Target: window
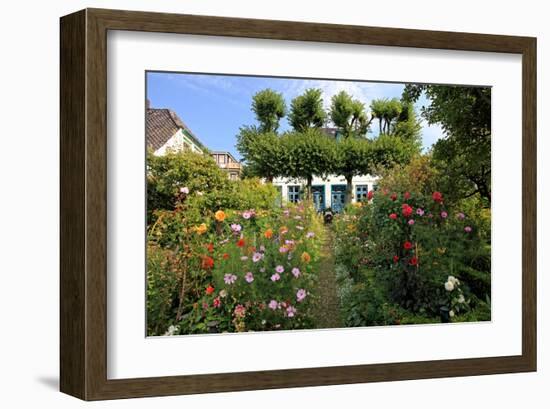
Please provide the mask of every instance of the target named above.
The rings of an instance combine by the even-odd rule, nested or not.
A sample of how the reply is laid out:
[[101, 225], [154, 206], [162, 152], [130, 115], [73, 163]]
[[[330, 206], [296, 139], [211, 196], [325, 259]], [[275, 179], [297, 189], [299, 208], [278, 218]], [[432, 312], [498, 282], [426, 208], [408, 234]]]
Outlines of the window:
[[377, 191], [378, 189], [378, 185], [377, 184], [373, 184], [373, 191]]
[[297, 203], [300, 199], [300, 186], [298, 185], [291, 185], [293, 186], [288, 186], [288, 201], [292, 203]]
[[356, 201], [358, 202], [365, 201], [367, 200], [368, 190], [368, 185], [357, 185], [356, 188]]
[[226, 160], [225, 155], [220, 155], [219, 158], [219, 160], [220, 158], [219, 163], [225, 164]]

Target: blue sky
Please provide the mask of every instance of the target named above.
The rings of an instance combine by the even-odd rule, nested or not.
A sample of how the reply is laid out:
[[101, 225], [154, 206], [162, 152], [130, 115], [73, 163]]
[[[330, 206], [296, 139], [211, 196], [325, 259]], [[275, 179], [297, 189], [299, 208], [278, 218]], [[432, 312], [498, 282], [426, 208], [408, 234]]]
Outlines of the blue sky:
[[[240, 156], [235, 147], [236, 136], [241, 126], [256, 124], [254, 115], [250, 108], [253, 94], [267, 87], [282, 93], [289, 108], [292, 99], [312, 87], [322, 89], [325, 107], [328, 108], [332, 96], [343, 90], [364, 103], [367, 108], [373, 99], [400, 97], [404, 86], [402, 84], [307, 79], [291, 79], [267, 77], [254, 77], [151, 72], [147, 74], [147, 96], [153, 108], [169, 108], [176, 112], [199, 139], [211, 150], [229, 151], [240, 160]], [[443, 134], [439, 126], [429, 126], [423, 121], [422, 137], [424, 149], [428, 149]], [[284, 117], [279, 130], [284, 131], [290, 128], [287, 121]], [[416, 103], [417, 111], [428, 102], [423, 97]], [[377, 131], [377, 126], [372, 126], [373, 136]]]

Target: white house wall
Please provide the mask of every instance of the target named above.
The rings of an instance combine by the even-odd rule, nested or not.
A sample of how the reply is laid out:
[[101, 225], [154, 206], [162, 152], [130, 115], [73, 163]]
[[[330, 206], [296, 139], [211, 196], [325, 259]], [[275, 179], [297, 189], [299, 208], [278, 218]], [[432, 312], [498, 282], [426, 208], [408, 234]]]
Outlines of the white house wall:
[[165, 155], [169, 150], [178, 151], [183, 150], [186, 143], [190, 148], [192, 152], [202, 153], [202, 149], [197, 146], [192, 140], [185, 135], [181, 129], [179, 129], [162, 147], [155, 151], [155, 155], [160, 156]]
[[[332, 191], [331, 186], [336, 185], [346, 185], [346, 179], [342, 176], [330, 176], [324, 180], [319, 177], [314, 177], [312, 181], [312, 186], [323, 186], [324, 188], [325, 208], [332, 207], [332, 197], [331, 193]], [[298, 185], [305, 189], [306, 182], [305, 180], [284, 178], [275, 178], [272, 185], [281, 187], [282, 200], [284, 202], [288, 201], [288, 187]], [[356, 187], [367, 185], [368, 187], [368, 191], [374, 190], [374, 185], [376, 185], [378, 178], [370, 175], [361, 175], [353, 178], [352, 183], [353, 189], [352, 202], [356, 202]]]

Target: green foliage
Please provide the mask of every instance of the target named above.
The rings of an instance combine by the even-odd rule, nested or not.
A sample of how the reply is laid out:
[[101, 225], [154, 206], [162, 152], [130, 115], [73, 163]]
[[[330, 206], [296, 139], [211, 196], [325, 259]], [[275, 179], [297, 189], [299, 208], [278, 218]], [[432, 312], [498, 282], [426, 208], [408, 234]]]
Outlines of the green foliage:
[[204, 196], [204, 204], [207, 208], [212, 209], [222, 206], [226, 203], [229, 182], [226, 173], [219, 169], [216, 163], [210, 156], [188, 151], [169, 152], [162, 156], [157, 156], [148, 151], [147, 158], [147, 201], [148, 219], [151, 223], [152, 209], [174, 209], [179, 188], [188, 187], [191, 192], [202, 192]]
[[438, 190], [437, 180], [439, 173], [432, 164], [431, 154], [425, 155], [417, 155], [413, 156], [410, 162], [401, 163], [397, 164], [390, 168], [384, 168], [379, 173], [381, 178], [378, 182], [379, 188], [394, 192], [400, 191], [427, 195], [434, 191]]
[[306, 90], [303, 94], [294, 98], [291, 102], [291, 109], [288, 119], [290, 124], [294, 129], [296, 131], [303, 132], [311, 128], [318, 128], [322, 127], [326, 119], [326, 114], [323, 108], [322, 90], [311, 88]]
[[390, 99], [385, 98], [381, 99], [377, 99], [372, 101], [370, 107], [372, 112], [372, 116], [378, 119], [379, 123], [379, 134], [387, 133], [388, 134], [392, 132], [391, 126], [393, 121], [397, 120], [403, 110], [403, 106], [401, 102], [396, 98]]
[[398, 164], [407, 164], [413, 157], [419, 153], [420, 149], [420, 145], [418, 141], [412, 140], [406, 140], [400, 137], [388, 134], [382, 134], [373, 140], [371, 151], [373, 163], [380, 168], [389, 169]]
[[370, 122], [366, 113], [364, 104], [358, 100], [354, 100], [351, 96], [344, 91], [343, 91], [332, 97], [330, 112], [330, 117], [335, 126], [341, 129], [344, 136], [346, 138], [353, 136], [357, 137], [366, 136]]
[[273, 132], [262, 132], [258, 129], [253, 127], [242, 127], [237, 137], [237, 148], [246, 162], [247, 172], [248, 176], [255, 176], [264, 177], [269, 180], [282, 174], [282, 168], [285, 164], [286, 152], [281, 144], [280, 137]]
[[260, 128], [261, 132], [276, 132], [279, 126], [279, 122], [286, 115], [286, 105], [282, 94], [269, 89], [265, 89], [256, 93], [252, 98], [253, 99], [252, 106], [252, 110], [255, 114], [257, 119], [260, 124]]
[[282, 175], [286, 177], [298, 178], [302, 178], [307, 181], [308, 195], [310, 192], [313, 175], [323, 177], [332, 173], [336, 160], [336, 144], [333, 138], [328, 137], [320, 131], [315, 129], [309, 129], [303, 132], [291, 132], [282, 136], [280, 141], [282, 149], [285, 153], [285, 158], [284, 162], [281, 166]]
[[455, 199], [479, 195], [485, 200], [485, 205], [490, 206], [491, 193], [491, 87], [461, 87], [430, 85], [418, 85], [408, 84], [402, 94], [405, 101], [415, 102], [424, 92], [430, 101], [430, 105], [422, 108], [421, 115], [431, 124], [440, 124], [445, 132], [447, 137], [438, 141], [433, 148], [434, 165], [441, 171], [442, 178], [440, 182], [442, 187], [448, 192], [452, 192]]

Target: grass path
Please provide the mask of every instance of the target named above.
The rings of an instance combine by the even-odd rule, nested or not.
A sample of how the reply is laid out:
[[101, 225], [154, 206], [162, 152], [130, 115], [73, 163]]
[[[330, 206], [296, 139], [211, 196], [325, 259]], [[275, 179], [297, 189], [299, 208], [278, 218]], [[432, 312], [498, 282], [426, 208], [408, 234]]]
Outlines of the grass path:
[[325, 233], [322, 245], [321, 256], [318, 278], [318, 292], [319, 298], [316, 312], [315, 312], [318, 328], [334, 328], [341, 327], [339, 312], [339, 304], [337, 294], [337, 287], [335, 271], [334, 251], [333, 242], [333, 232], [330, 226], [325, 226]]

